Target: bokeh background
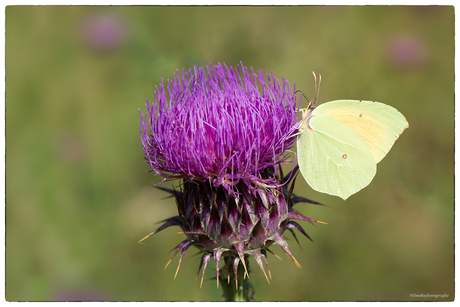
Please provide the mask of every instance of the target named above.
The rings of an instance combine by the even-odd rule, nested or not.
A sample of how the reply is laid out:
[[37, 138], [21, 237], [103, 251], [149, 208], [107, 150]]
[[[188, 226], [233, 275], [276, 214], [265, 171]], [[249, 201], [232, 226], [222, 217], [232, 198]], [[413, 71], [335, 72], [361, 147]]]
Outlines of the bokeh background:
[[[329, 205], [333, 208], [304, 205], [297, 207], [304, 215], [329, 223], [325, 225], [303, 225], [319, 248], [299, 236], [302, 249], [291, 238], [290, 245], [302, 268], [298, 269], [279, 247], [272, 248], [283, 260], [269, 256], [272, 279], [270, 286], [254, 263], [251, 279], [256, 291], [256, 299], [263, 301], [369, 301], [454, 300], [454, 8], [450, 6], [318, 6], [255, 7], [59, 6], [8, 6], [6, 13], [6, 299], [10, 301], [106, 300], [111, 301], [218, 301], [222, 299], [214, 280], [205, 282], [202, 289], [194, 282], [200, 259], [190, 248], [175, 281], [174, 274], [178, 259], [163, 271], [173, 248], [184, 238], [172, 227], [139, 244], [138, 240], [156, 228], [159, 221], [175, 214], [175, 204], [165, 193], [150, 187], [160, 179], [148, 173], [139, 137], [139, 108], [145, 113], [145, 100], [153, 98], [155, 85], [171, 77], [176, 70], [220, 61], [232, 66], [242, 61], [245, 65], [286, 78], [311, 99], [315, 95], [312, 71], [323, 74], [319, 102], [345, 98], [375, 100], [392, 105], [405, 115], [410, 125], [378, 168], [372, 184], [346, 201], [312, 191], [303, 180], [297, 180], [296, 193]], [[416, 298], [413, 294], [445, 294], [443, 298]], [[211, 279], [216, 269], [209, 268], [205, 277]]]

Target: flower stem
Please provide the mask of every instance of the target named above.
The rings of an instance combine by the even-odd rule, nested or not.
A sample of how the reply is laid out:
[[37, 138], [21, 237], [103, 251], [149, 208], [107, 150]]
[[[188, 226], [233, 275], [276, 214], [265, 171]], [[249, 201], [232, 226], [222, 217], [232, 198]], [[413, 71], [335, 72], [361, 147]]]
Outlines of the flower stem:
[[[222, 286], [224, 294], [223, 295], [226, 301], [246, 302], [250, 301], [254, 301], [254, 289], [249, 279], [247, 275], [246, 277], [245, 268], [240, 261], [238, 265], [237, 275], [237, 279], [235, 279], [235, 275], [233, 269], [233, 257], [224, 257], [225, 266], [220, 270], [219, 275], [219, 281]], [[249, 259], [245, 256], [245, 260], [246, 268], [249, 274]]]

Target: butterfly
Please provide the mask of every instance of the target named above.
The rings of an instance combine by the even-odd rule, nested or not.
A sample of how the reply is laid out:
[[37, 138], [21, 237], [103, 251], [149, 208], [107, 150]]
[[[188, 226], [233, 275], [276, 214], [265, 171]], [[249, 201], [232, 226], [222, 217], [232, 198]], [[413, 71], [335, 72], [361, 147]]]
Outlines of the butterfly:
[[302, 110], [302, 120], [298, 129], [297, 148], [298, 162], [301, 173], [307, 182], [314, 190], [332, 195], [338, 196], [345, 200], [368, 185], [376, 175], [376, 166], [385, 156], [402, 133], [409, 125], [404, 116], [396, 109], [380, 102], [357, 100], [337, 100], [324, 103], [316, 106], [321, 78], [320, 74], [318, 85], [316, 83], [316, 76], [313, 72], [315, 79], [315, 98], [306, 109]]

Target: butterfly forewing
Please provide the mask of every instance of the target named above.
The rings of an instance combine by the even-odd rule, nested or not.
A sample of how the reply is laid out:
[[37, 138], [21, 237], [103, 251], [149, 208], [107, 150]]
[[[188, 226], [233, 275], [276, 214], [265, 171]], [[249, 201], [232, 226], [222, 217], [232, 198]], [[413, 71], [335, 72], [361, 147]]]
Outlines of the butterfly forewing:
[[408, 123], [402, 114], [392, 107], [381, 103], [369, 101], [347, 100], [337, 100], [326, 103], [320, 105], [313, 111], [313, 115], [322, 116], [334, 119], [348, 126], [361, 136], [369, 145], [375, 158], [376, 163], [380, 162], [389, 151], [400, 134], [408, 127]]

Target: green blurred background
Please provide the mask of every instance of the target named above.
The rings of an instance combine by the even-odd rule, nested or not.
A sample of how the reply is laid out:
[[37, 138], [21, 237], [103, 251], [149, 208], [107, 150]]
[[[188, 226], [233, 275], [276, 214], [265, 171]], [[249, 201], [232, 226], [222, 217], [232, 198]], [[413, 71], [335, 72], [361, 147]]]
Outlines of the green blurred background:
[[[290, 245], [302, 268], [298, 269], [279, 247], [272, 248], [283, 260], [268, 256], [273, 279], [269, 285], [253, 260], [251, 279], [256, 291], [256, 299], [264, 301], [453, 300], [454, 296], [454, 12], [453, 6], [407, 7], [403, 6], [199, 7], [8, 6], [6, 10], [6, 299], [12, 301], [83, 300], [136, 301], [219, 301], [222, 293], [213, 280], [205, 282], [202, 289], [194, 282], [199, 263], [194, 247], [187, 254], [175, 281], [174, 276], [177, 259], [164, 271], [172, 249], [184, 238], [172, 227], [138, 245], [139, 240], [157, 227], [156, 223], [175, 214], [175, 203], [166, 194], [150, 187], [159, 179], [148, 173], [139, 137], [139, 108], [145, 113], [145, 100], [153, 98], [155, 86], [163, 79], [171, 78], [175, 70], [219, 61], [234, 66], [241, 61], [256, 70], [273, 71], [278, 78], [285, 77], [311, 99], [315, 95], [312, 71], [323, 74], [319, 103], [342, 98], [375, 100], [392, 105], [405, 115], [410, 125], [378, 168], [377, 174], [371, 185], [346, 201], [312, 191], [302, 179], [297, 180], [296, 193], [329, 205], [334, 208], [299, 205], [299, 212], [329, 224], [304, 227], [320, 248], [299, 237], [302, 249], [291, 238]], [[415, 299], [411, 294], [448, 294], [446, 298]], [[211, 264], [205, 277], [212, 278], [215, 272]]]

